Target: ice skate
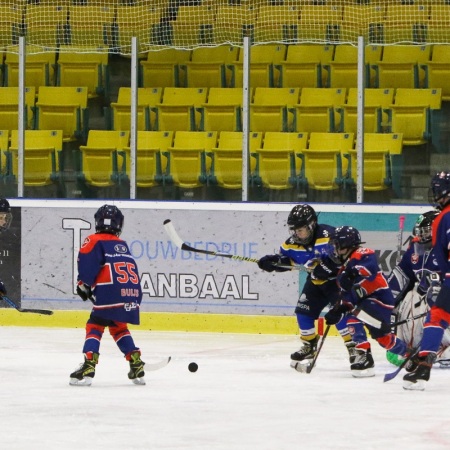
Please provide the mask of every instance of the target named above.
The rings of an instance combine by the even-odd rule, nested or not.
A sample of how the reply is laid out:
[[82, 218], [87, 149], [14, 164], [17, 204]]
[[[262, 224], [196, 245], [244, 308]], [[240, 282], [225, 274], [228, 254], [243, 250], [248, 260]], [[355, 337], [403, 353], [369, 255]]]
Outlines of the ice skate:
[[367, 351], [362, 349], [355, 349], [356, 354], [354, 362], [351, 365], [351, 372], [352, 376], [356, 378], [371, 377], [375, 376], [374, 367], [374, 361], [372, 355], [370, 347]]
[[430, 353], [426, 357], [418, 358], [418, 365], [414, 371], [406, 374], [403, 378], [403, 388], [406, 390], [418, 390], [422, 391], [425, 390], [425, 386], [427, 381], [429, 381], [431, 369], [436, 357], [435, 355]]
[[350, 341], [345, 343], [349, 356], [349, 360], [350, 364], [353, 364], [355, 362], [356, 356], [356, 343], [352, 341]]
[[303, 373], [307, 372], [316, 354], [318, 341], [319, 341], [319, 336], [317, 335], [313, 339], [309, 341], [303, 340], [303, 347], [296, 352], [291, 354], [291, 361], [290, 366], [296, 370]]
[[128, 378], [135, 384], [140, 385], [146, 385], [144, 377], [145, 376], [144, 367], [145, 363], [141, 360], [140, 356], [140, 352], [136, 351], [131, 353], [129, 362], [130, 366], [130, 370], [128, 374]]
[[92, 359], [88, 359], [85, 355], [85, 361], [80, 366], [77, 370], [70, 374], [70, 379], [69, 384], [73, 386], [90, 386], [95, 375], [95, 367], [98, 362], [99, 353], [92, 353]]

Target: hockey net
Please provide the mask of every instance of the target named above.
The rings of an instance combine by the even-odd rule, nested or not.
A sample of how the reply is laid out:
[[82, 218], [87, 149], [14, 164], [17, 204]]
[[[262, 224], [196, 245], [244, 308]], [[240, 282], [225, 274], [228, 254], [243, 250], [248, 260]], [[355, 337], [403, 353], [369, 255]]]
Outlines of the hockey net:
[[131, 54], [131, 37], [137, 36], [139, 44], [139, 52], [145, 52], [162, 46], [185, 49], [222, 44], [242, 45], [244, 36], [249, 36], [253, 44], [274, 43], [297, 43], [302, 42], [335, 44], [342, 43], [356, 44], [358, 36], [364, 36], [367, 44], [419, 44], [450, 43], [450, 3], [446, 0], [401, 2], [397, 0], [374, 2], [339, 0], [325, 1], [289, 0], [106, 0], [99, 1], [38, 0], [0, 1], [0, 42], [7, 51], [13, 51], [21, 35], [26, 37], [28, 52], [36, 52], [52, 50], [78, 52], [93, 52], [107, 48], [110, 52], [126, 55]]

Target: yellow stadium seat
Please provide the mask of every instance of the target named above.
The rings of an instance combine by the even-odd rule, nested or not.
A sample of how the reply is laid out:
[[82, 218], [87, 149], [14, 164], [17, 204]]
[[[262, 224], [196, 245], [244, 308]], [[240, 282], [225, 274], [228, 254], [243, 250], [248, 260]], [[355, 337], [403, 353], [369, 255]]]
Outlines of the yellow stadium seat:
[[156, 105], [151, 111], [155, 111], [156, 115], [155, 129], [159, 131], [195, 131], [199, 129], [200, 114], [196, 109], [206, 102], [208, 93], [206, 88], [174, 88], [166, 87], [163, 93], [162, 102]]
[[80, 156], [81, 158], [79, 179], [90, 186], [99, 187], [109, 187], [114, 185], [119, 181], [118, 164], [117, 155], [118, 157], [118, 151], [122, 151], [125, 147], [129, 146], [129, 131], [97, 130], [90, 130], [88, 136], [87, 144], [80, 146]]
[[293, 42], [297, 40], [299, 23], [299, 8], [295, 5], [284, 5], [278, 6], [266, 5], [262, 4], [259, 9], [259, 13], [255, 24], [255, 28], [254, 32], [255, 40], [259, 42], [263, 41], [267, 42], [274, 41]]
[[241, 131], [242, 127], [241, 110], [243, 98], [243, 88], [210, 88], [208, 98], [208, 102], [202, 105], [200, 109], [201, 115], [200, 130], [213, 131]]
[[19, 5], [12, 2], [2, 2], [0, 5], [0, 47], [3, 48], [9, 46], [18, 44], [18, 39], [21, 34], [22, 20], [23, 11], [24, 9], [22, 5]]
[[57, 64], [57, 75], [56, 86], [76, 86], [80, 85], [88, 87], [88, 98], [96, 97], [103, 94], [108, 99], [109, 91], [109, 79], [108, 48], [99, 48], [91, 49], [95, 52], [90, 53], [88, 48], [84, 48], [85, 52], [73, 52], [73, 47], [69, 46], [61, 46]]
[[[33, 87], [38, 91], [39, 86], [48, 86], [54, 84], [54, 67], [56, 59], [56, 54], [54, 50], [46, 49], [40, 49], [41, 53], [32, 53], [37, 50], [27, 45], [26, 49], [25, 72], [25, 85]], [[19, 63], [18, 46], [10, 46], [6, 49], [4, 83], [5, 86], [18, 86], [19, 79]]]
[[299, 30], [298, 37], [301, 40], [310, 40], [324, 41], [333, 43], [339, 41], [341, 32], [343, 8], [341, 5], [333, 4], [308, 4], [302, 6], [300, 16]]
[[288, 46], [286, 60], [274, 65], [275, 72], [279, 71], [280, 85], [284, 87], [321, 87], [327, 85], [327, 73], [322, 71], [322, 66], [331, 62], [333, 58], [334, 50], [334, 46], [330, 45], [312, 44], [297, 44]]
[[[341, 31], [341, 41], [346, 42], [356, 42], [359, 36], [363, 36], [366, 42], [377, 43], [383, 43], [383, 24], [385, 16], [385, 12], [386, 6], [383, 4], [349, 4], [345, 3], [343, 9], [343, 19]], [[380, 60], [381, 58], [376, 59]]]
[[430, 6], [430, 16], [429, 20], [427, 24], [427, 41], [430, 42], [444, 42], [442, 43], [450, 42], [450, 6], [445, 2], [433, 2]]
[[185, 50], [170, 48], [166, 48], [164, 49], [149, 51], [146, 60], [140, 62], [141, 72], [141, 85], [144, 87], [176, 87], [185, 86], [185, 82], [184, 78], [180, 78], [179, 69], [179, 65], [190, 60], [191, 54], [190, 50]]
[[[136, 155], [137, 159], [136, 170], [136, 186], [139, 188], [150, 188], [159, 185], [164, 182], [163, 174], [166, 170], [167, 164], [167, 157], [163, 154], [167, 149], [173, 145], [173, 132], [169, 131], [138, 131], [137, 136]], [[119, 170], [125, 173], [129, 178], [130, 172], [130, 147], [125, 147], [124, 152], [119, 152]], [[120, 159], [121, 153], [125, 154], [125, 160], [121, 162]]]
[[131, 45], [132, 37], [136, 37], [138, 45], [138, 53], [141, 54], [149, 47], [149, 43], [162, 44], [167, 37], [160, 34], [165, 32], [160, 26], [164, 11], [162, 7], [153, 5], [139, 4], [118, 4], [116, 7], [116, 21], [118, 46], [122, 55], [131, 55], [132, 51]]
[[24, 21], [27, 45], [34, 45], [47, 47], [55, 49], [60, 45], [66, 43], [67, 39], [65, 32], [67, 21], [67, 5], [45, 3], [31, 4], [27, 4], [26, 11], [24, 15]]
[[287, 114], [287, 107], [292, 107], [298, 103], [300, 90], [299, 88], [266, 88], [260, 87], [255, 89], [254, 94], [253, 101], [250, 107], [250, 129], [253, 131], [288, 131]]
[[215, 6], [179, 6], [176, 20], [172, 21], [173, 39], [174, 46], [186, 47], [201, 44], [214, 44]]
[[[364, 128], [366, 132], [381, 132], [387, 121], [387, 114], [383, 112], [383, 108], [387, 108], [393, 104], [395, 90], [384, 88], [366, 88], [364, 91], [364, 101], [365, 105], [364, 114]], [[357, 120], [358, 88], [350, 88], [348, 94], [347, 102], [340, 109], [342, 116], [341, 131], [348, 132], [352, 132], [356, 134], [357, 130]]]
[[301, 167], [297, 156], [307, 147], [308, 137], [308, 133], [294, 133], [272, 132], [265, 132], [263, 146], [254, 153], [257, 160], [258, 174], [264, 187], [273, 190], [278, 190], [289, 189], [293, 187], [298, 187], [298, 177]]
[[[25, 130], [24, 141], [24, 186], [46, 186], [58, 181], [59, 177], [60, 167], [59, 161], [63, 145], [63, 134], [61, 130]], [[9, 148], [10, 156], [10, 174], [16, 181], [18, 174], [18, 130], [12, 130], [11, 135], [11, 143]]]
[[[265, 45], [252, 46], [250, 53], [250, 78], [249, 82], [252, 87], [278, 87], [279, 85], [277, 74], [274, 74], [273, 67], [275, 64], [279, 64], [286, 58], [286, 46], [279, 44], [269, 44]], [[227, 66], [231, 71], [231, 86], [238, 87], [243, 87], [243, 62], [244, 52], [242, 49], [239, 54], [239, 61], [233, 64]]]
[[[348, 88], [357, 86], [357, 77], [358, 69], [357, 64], [358, 54], [358, 50], [356, 46], [348, 44], [336, 45], [333, 61], [324, 65], [324, 69], [328, 72], [328, 87], [346, 87]], [[382, 47], [375, 45], [370, 45], [365, 47], [365, 63], [366, 69], [364, 85], [370, 87], [372, 78], [370, 70], [370, 64], [381, 59]]]
[[258, 9], [257, 5], [233, 5], [219, 4], [216, 17], [215, 34], [217, 40], [221, 40], [228, 42], [242, 43], [244, 36], [251, 36], [254, 31]]
[[188, 87], [228, 87], [230, 80], [227, 80], [227, 74], [226, 65], [236, 62], [239, 56], [239, 48], [231, 45], [223, 45], [216, 47], [200, 47], [192, 50], [191, 61], [179, 65], [179, 69], [185, 72], [184, 78]]
[[429, 18], [429, 6], [420, 2], [417, 4], [387, 4], [386, 9], [386, 15], [383, 27], [384, 42], [388, 43], [409, 42], [422, 43], [426, 43], [426, 31]]
[[[150, 109], [161, 102], [163, 89], [161, 88], [138, 88], [137, 109], [137, 130], [152, 130], [155, 126], [150, 113]], [[110, 129], [115, 130], [131, 130], [131, 88], [127, 87], [120, 87], [119, 89], [117, 102], [110, 103]]]
[[88, 128], [88, 110], [87, 106], [88, 96], [88, 91], [87, 87], [56, 87], [42, 86], [39, 90], [38, 99], [36, 103], [35, 113], [36, 117], [36, 124], [35, 128], [41, 130], [58, 128], [63, 130], [63, 137], [64, 141], [72, 141], [78, 138], [84, 138]]
[[98, 47], [109, 47], [114, 44], [113, 37], [113, 23], [115, 16], [115, 9], [113, 5], [107, 4], [72, 4], [69, 9], [70, 44], [86, 46], [86, 43], [91, 46]]
[[[212, 149], [207, 155], [211, 157], [211, 167], [209, 177], [210, 183], [225, 189], [242, 189], [242, 178], [243, 136], [242, 132], [222, 131], [220, 134], [217, 147]], [[249, 159], [249, 181], [256, 172], [256, 161], [249, 156], [260, 147], [262, 142], [262, 133], [252, 132], [248, 135]]]
[[[18, 128], [18, 111], [19, 89], [18, 87], [0, 87], [0, 129], [9, 130], [13, 130]], [[35, 87], [27, 87], [25, 90], [25, 123], [27, 128], [33, 128], [34, 121], [33, 110], [35, 102]]]
[[394, 46], [386, 46], [383, 51], [383, 59], [372, 66], [376, 73], [375, 83], [375, 87], [398, 88], [398, 87], [407, 88], [416, 88], [423, 87], [424, 81], [424, 75], [419, 72], [418, 65], [428, 63], [430, 56], [431, 46], [403, 45], [396, 45]]
[[4, 179], [4, 178], [7, 174], [7, 168], [8, 170], [7, 162], [9, 143], [9, 130], [0, 130], [0, 179]]
[[178, 131], [175, 134], [173, 147], [169, 147], [165, 154], [168, 158], [165, 180], [169, 183], [184, 189], [191, 189], [200, 187], [206, 184], [209, 165], [206, 160], [206, 153], [211, 151], [216, 146], [217, 138], [217, 132], [200, 132]]
[[388, 115], [389, 126], [392, 133], [403, 133], [403, 144], [408, 145], [421, 145], [431, 140], [431, 116], [432, 112], [441, 109], [442, 89], [402, 89], [400, 88], [396, 90], [394, 103], [390, 108], [386, 108], [385, 111]]
[[292, 126], [292, 131], [304, 132], [333, 132], [340, 129], [340, 121], [334, 109], [346, 103], [346, 89], [334, 88], [311, 88], [307, 87], [302, 89], [300, 97], [300, 103], [293, 108], [294, 118], [294, 122]]
[[431, 61], [421, 65], [421, 68], [425, 70], [425, 88], [442, 88], [442, 101], [450, 101], [450, 45], [446, 44], [441, 45], [434, 45], [432, 51]]

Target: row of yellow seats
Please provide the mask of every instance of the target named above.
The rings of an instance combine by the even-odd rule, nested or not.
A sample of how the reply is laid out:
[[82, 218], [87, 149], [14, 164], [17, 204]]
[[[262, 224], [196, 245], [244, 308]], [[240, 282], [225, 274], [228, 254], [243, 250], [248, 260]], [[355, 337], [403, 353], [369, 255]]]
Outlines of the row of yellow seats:
[[[357, 114], [358, 92], [356, 88], [345, 89], [335, 88], [256, 88], [250, 92], [250, 131], [286, 131], [331, 132], [342, 131], [356, 133], [357, 127]], [[138, 88], [138, 130], [168, 131], [173, 130], [195, 131], [199, 130], [214, 131], [242, 131], [242, 106], [243, 88]], [[416, 145], [425, 143], [430, 137], [429, 123], [431, 111], [441, 109], [442, 93], [440, 89], [385, 89], [367, 88], [365, 92], [365, 130], [369, 132], [389, 131], [403, 134], [405, 145]], [[120, 88], [118, 101], [111, 104], [108, 127], [115, 130], [130, 130], [130, 110], [131, 88]]]
[[[308, 44], [283, 45], [270, 44], [253, 46], [251, 50], [250, 84], [254, 87], [357, 87], [357, 76], [358, 48], [349, 44], [332, 45]], [[243, 73], [242, 51], [237, 47], [225, 45], [214, 47], [202, 47], [192, 50], [163, 49], [149, 52], [146, 59], [140, 62], [140, 82], [143, 87], [175, 86], [192, 87], [242, 87]], [[450, 45], [438, 44], [430, 46], [404, 45], [387, 46], [375, 45], [368, 45], [365, 49], [366, 76], [365, 83], [367, 87], [420, 87], [443, 88], [445, 97], [450, 99]]]
[[[59, 87], [41, 86], [38, 91], [33, 87], [25, 87], [25, 121], [27, 128], [40, 130], [59, 129], [63, 131], [63, 138], [65, 142], [83, 138], [87, 132], [89, 116], [88, 111], [88, 90], [87, 86], [67, 87]], [[13, 130], [18, 128], [18, 109], [19, 87], [0, 87], [0, 129]]]
[[[45, 186], [53, 183], [57, 181], [61, 172], [60, 159], [63, 146], [63, 134], [62, 130], [25, 130], [24, 141], [24, 186]], [[18, 172], [18, 144], [19, 136], [17, 130], [0, 130], [0, 170], [1, 176], [4, 181], [8, 181], [17, 182]]]
[[[208, 185], [217, 185], [225, 189], [240, 189], [242, 185], [242, 132], [201, 132], [167, 131], [163, 132], [139, 131], [137, 137], [137, 164], [136, 181], [138, 187], [152, 187], [162, 184], [173, 184], [186, 190]], [[335, 189], [344, 182], [348, 184], [355, 179], [356, 155], [354, 135], [350, 133], [285, 133], [268, 132], [264, 133], [249, 133], [250, 179], [252, 183], [260, 183], [267, 188], [277, 190], [307, 185], [309, 189], [326, 190]], [[80, 146], [81, 160], [81, 177], [87, 184], [98, 187], [107, 187], [128, 178], [130, 173], [130, 163], [129, 132], [90, 130], [87, 146]], [[402, 150], [402, 136], [397, 134], [377, 134], [365, 133], [365, 189], [370, 190], [384, 189], [389, 186], [391, 157], [400, 155]]]

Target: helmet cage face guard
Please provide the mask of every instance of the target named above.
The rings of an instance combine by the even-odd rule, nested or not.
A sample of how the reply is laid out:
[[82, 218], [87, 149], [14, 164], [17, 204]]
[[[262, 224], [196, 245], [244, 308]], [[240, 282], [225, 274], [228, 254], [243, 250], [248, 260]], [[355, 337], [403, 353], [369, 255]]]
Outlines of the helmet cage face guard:
[[336, 228], [329, 241], [329, 256], [335, 263], [344, 263], [348, 259], [352, 252], [358, 248], [363, 244], [359, 231], [353, 227], [343, 226]]
[[[287, 223], [290, 233], [292, 239], [294, 243], [305, 246], [310, 244], [312, 241], [314, 236], [314, 232], [317, 225], [317, 215], [315, 211], [311, 206], [307, 205], [296, 205], [291, 211], [288, 218]], [[308, 233], [309, 234], [305, 237], [300, 238], [295, 231], [301, 228], [305, 228]]]
[[[314, 233], [314, 232], [317, 222], [316, 223], [315, 221], [308, 224], [300, 225], [289, 225], [289, 229], [292, 240], [297, 244], [302, 245], [309, 245], [312, 241]], [[300, 238], [297, 234], [296, 230], [302, 229], [303, 227], [308, 233], [307, 237], [303, 238]]]

